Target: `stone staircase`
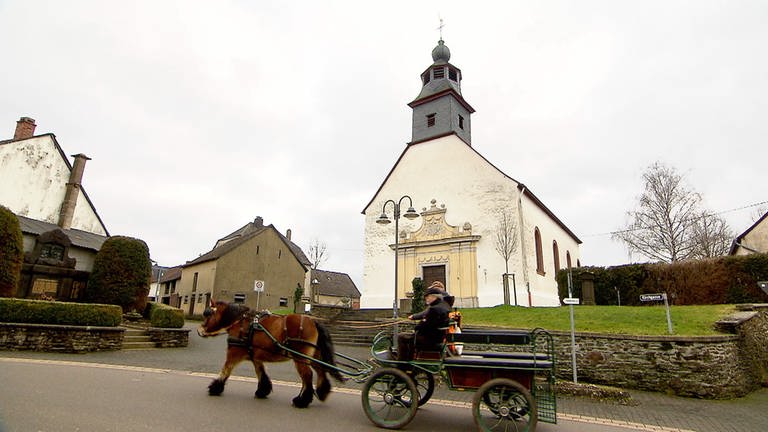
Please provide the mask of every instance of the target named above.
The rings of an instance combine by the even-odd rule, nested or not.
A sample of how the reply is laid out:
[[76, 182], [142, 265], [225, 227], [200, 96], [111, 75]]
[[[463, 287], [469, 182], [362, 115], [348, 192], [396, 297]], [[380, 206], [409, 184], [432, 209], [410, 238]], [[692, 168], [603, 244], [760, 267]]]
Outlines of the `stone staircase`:
[[151, 341], [148, 331], [146, 329], [126, 327], [123, 340], [122, 348], [123, 350], [134, 349], [144, 349], [155, 348], [156, 344]]

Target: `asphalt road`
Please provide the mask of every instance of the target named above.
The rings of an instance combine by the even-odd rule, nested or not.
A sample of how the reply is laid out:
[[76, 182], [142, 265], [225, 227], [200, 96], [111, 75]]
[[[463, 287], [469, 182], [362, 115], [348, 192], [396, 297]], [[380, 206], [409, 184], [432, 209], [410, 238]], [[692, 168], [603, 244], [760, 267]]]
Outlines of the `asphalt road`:
[[[221, 397], [209, 397], [204, 389], [213, 375], [170, 370], [51, 360], [0, 358], [0, 382], [4, 388], [0, 395], [0, 429], [4, 432], [62, 432], [79, 431], [112, 432], [165, 431], [171, 432], [216, 431], [254, 431], [307, 430], [315, 432], [360, 431], [382, 431], [367, 419], [362, 409], [359, 392], [353, 389], [337, 389], [325, 403], [316, 401], [307, 409], [294, 409], [289, 402], [299, 389], [295, 383], [275, 382], [274, 393], [264, 400], [253, 398], [255, 383], [251, 378], [233, 377]], [[420, 408], [414, 420], [405, 428], [409, 431], [439, 431], [443, 432], [476, 430], [469, 408], [463, 403], [435, 400]], [[627, 427], [564, 420], [558, 425], [540, 424], [537, 430], [543, 432], [571, 432], [588, 430], [598, 432], [627, 432]]]

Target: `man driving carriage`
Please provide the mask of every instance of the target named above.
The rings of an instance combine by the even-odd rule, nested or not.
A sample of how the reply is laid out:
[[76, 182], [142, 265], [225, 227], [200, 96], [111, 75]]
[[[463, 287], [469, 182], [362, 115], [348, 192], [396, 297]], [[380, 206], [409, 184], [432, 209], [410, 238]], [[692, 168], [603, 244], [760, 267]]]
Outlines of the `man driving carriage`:
[[427, 308], [421, 312], [408, 316], [409, 319], [419, 321], [416, 325], [414, 334], [401, 334], [398, 343], [399, 358], [403, 360], [410, 360], [413, 356], [413, 349], [418, 352], [429, 351], [440, 352], [442, 348], [449, 323], [449, 314], [451, 307], [444, 297], [448, 296], [441, 283], [435, 282], [425, 291], [424, 296]]

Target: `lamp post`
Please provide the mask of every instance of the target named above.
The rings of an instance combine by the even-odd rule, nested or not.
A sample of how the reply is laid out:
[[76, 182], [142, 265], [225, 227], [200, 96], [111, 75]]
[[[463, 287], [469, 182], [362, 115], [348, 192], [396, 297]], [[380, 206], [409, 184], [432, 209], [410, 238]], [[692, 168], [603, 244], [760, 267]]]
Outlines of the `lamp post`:
[[395, 245], [394, 288], [393, 317], [395, 321], [393, 332], [393, 344], [397, 344], [398, 327], [397, 323], [398, 315], [398, 269], [399, 229], [399, 219], [401, 215], [401, 206], [404, 200], [407, 198], [409, 206], [407, 210], [402, 216], [410, 220], [417, 218], [419, 215], [413, 207], [412, 200], [408, 195], [404, 195], [396, 202], [390, 199], [383, 204], [382, 213], [375, 223], [384, 225], [392, 223], [386, 213], [387, 204], [393, 204], [393, 216], [395, 223]]

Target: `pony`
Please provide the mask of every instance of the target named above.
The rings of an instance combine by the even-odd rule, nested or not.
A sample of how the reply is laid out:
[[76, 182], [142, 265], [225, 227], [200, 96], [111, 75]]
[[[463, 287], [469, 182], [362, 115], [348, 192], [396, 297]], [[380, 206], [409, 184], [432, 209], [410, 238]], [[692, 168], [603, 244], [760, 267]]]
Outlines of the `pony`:
[[207, 337], [229, 334], [226, 360], [219, 375], [208, 387], [209, 395], [218, 397], [223, 392], [226, 382], [235, 366], [246, 359], [253, 363], [258, 382], [255, 398], [265, 398], [272, 392], [272, 383], [264, 367], [264, 362], [278, 362], [293, 360], [302, 384], [299, 395], [292, 399], [293, 406], [306, 409], [313, 400], [313, 370], [317, 374], [316, 389], [317, 397], [323, 402], [332, 390], [328, 374], [340, 382], [345, 380], [338, 369], [326, 366], [314, 360], [319, 360], [328, 365], [335, 366], [335, 353], [329, 332], [323, 326], [308, 315], [298, 314], [280, 315], [267, 312], [256, 313], [244, 304], [212, 301], [204, 313], [204, 322], [197, 328], [198, 336]]

